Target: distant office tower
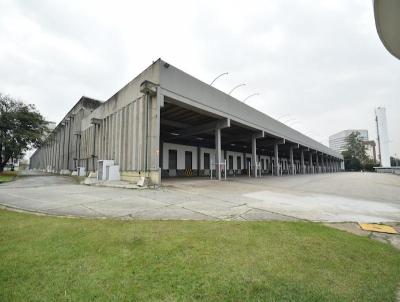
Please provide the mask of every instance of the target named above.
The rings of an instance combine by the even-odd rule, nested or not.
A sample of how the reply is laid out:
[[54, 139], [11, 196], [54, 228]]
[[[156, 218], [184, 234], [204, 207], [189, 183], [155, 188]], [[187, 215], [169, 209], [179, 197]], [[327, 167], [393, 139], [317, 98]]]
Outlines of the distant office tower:
[[351, 129], [347, 130], [344, 130], [333, 135], [329, 136], [329, 147], [334, 150], [340, 152], [344, 151], [346, 148], [347, 143], [346, 140], [349, 135], [354, 132], [359, 132], [361, 140], [365, 141], [366, 143], [368, 140], [368, 130], [358, 129]]
[[376, 122], [377, 128], [377, 136], [378, 144], [379, 156], [381, 167], [389, 167], [391, 166], [390, 162], [389, 143], [387, 128], [386, 111], [384, 107], [379, 107], [375, 109]]

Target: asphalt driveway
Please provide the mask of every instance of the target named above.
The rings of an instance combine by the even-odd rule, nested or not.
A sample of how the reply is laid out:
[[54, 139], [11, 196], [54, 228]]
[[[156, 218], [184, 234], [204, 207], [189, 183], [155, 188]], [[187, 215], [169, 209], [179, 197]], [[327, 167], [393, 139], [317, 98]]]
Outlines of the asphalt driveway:
[[0, 184], [0, 206], [55, 215], [94, 217], [106, 217], [132, 219], [181, 219], [204, 220], [294, 220], [299, 219], [332, 222], [357, 221], [366, 222], [379, 222], [400, 221], [400, 177], [396, 175], [368, 173], [336, 173], [332, 174], [253, 178], [243, 177], [230, 178], [226, 181], [219, 181], [197, 178], [164, 180], [162, 188], [138, 190], [80, 185], [71, 177], [47, 175], [22, 177], [13, 182]]

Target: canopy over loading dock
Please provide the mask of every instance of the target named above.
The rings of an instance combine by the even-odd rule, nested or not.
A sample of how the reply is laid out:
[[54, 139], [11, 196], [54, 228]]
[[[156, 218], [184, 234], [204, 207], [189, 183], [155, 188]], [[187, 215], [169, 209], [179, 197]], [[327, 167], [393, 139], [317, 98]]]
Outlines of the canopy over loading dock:
[[69, 112], [41, 148], [36, 151], [31, 158], [31, 167], [55, 172], [68, 171], [83, 167], [88, 171], [97, 171], [97, 160], [112, 160], [119, 166], [122, 180], [135, 181], [141, 176], [147, 177], [152, 183], [159, 184], [162, 177], [201, 175], [209, 175], [215, 171], [217, 178], [221, 178], [221, 171], [226, 168], [228, 175], [246, 174], [250, 173], [254, 176], [269, 174], [278, 175], [283, 174], [332, 172], [340, 170], [343, 160], [342, 155], [261, 112], [210, 86], [159, 59], [104, 103], [93, 101], [89, 109], [82, 100]]

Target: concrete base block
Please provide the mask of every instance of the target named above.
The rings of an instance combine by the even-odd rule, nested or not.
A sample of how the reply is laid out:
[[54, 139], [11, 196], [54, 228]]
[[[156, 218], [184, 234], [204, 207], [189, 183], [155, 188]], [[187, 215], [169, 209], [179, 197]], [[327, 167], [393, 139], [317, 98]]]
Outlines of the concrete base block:
[[142, 171], [122, 171], [121, 174], [121, 180], [126, 181], [133, 183], [137, 183], [141, 177], [145, 177], [145, 178], [151, 186], [152, 185], [160, 185], [161, 183], [161, 174], [160, 170], [156, 170], [158, 171], [150, 171], [146, 172]]
[[88, 178], [96, 178], [97, 180], [97, 172], [90, 172], [88, 176]]
[[60, 175], [71, 175], [71, 171], [64, 169], [60, 171]]
[[137, 184], [139, 187], [143, 187], [145, 184], [145, 177], [140, 177], [137, 183]]
[[78, 172], [77, 171], [73, 171], [71, 174], [71, 176], [78, 176]]

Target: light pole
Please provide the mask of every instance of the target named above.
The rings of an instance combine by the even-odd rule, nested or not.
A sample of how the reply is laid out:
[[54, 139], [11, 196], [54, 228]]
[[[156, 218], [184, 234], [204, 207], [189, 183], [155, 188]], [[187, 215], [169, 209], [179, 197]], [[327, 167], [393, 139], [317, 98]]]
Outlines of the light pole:
[[228, 94], [229, 95], [235, 90], [240, 87], [247, 85], [243, 83], [241, 84], [240, 84], [234, 87], [233, 88]]
[[260, 95], [259, 93], [256, 93], [252, 94], [243, 99], [243, 103], [245, 103], [249, 98]]
[[215, 81], [221, 77], [225, 75], [228, 75], [228, 72], [225, 72], [219, 75], [211, 82], [210, 86], [212, 86]]

